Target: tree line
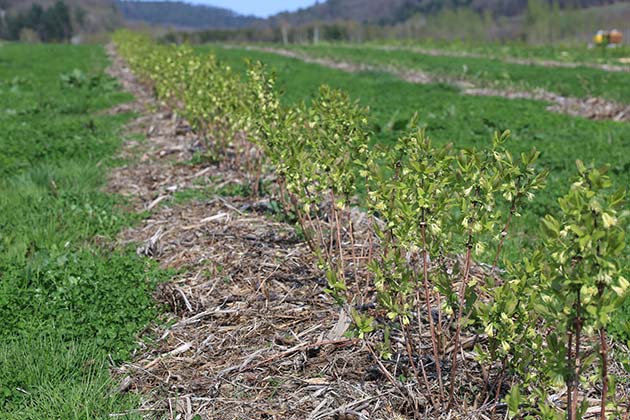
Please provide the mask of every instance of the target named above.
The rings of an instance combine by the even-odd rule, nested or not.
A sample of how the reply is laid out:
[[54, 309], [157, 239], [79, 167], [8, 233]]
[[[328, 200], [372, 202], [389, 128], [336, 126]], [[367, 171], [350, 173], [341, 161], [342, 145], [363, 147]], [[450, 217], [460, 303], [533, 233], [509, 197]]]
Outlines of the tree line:
[[251, 16], [244, 16], [227, 9], [203, 5], [196, 5], [178, 1], [142, 1], [116, 0], [115, 4], [117, 9], [124, 18], [133, 21], [141, 21], [159, 25], [169, 25], [177, 27], [194, 29], [215, 28], [227, 29], [232, 28], [243, 28], [258, 23], [261, 19]]
[[85, 16], [85, 11], [80, 8], [76, 8], [73, 12], [63, 0], [59, 0], [47, 9], [38, 4], [33, 4], [30, 9], [13, 16], [5, 16], [4, 19], [0, 19], [0, 37], [9, 40], [15, 41], [26, 38], [29, 39], [35, 38], [40, 41], [45, 42], [65, 42], [70, 40], [74, 34], [73, 21], [80, 25], [82, 24]]
[[[579, 0], [527, 0], [525, 9], [515, 16], [495, 15], [489, 8], [480, 13], [475, 7], [487, 0], [474, 0], [467, 6], [462, 5], [469, 0], [459, 0], [455, 6], [442, 5], [442, 9], [432, 14], [417, 13], [396, 23], [370, 22], [360, 22], [352, 19], [314, 20], [297, 23], [289, 19], [274, 18], [270, 25], [252, 27], [235, 30], [216, 30], [171, 32], [163, 38], [168, 42], [188, 42], [197, 43], [234, 41], [239, 42], [314, 43], [321, 41], [334, 42], [363, 42], [368, 41], [430, 39], [437, 41], [496, 42], [520, 42], [549, 45], [560, 43], [580, 43], [589, 42], [596, 30], [603, 28], [626, 28], [623, 14], [615, 13], [616, 9], [622, 10], [622, 4], [605, 8], [582, 8]], [[429, 8], [429, 1], [424, 5]]]

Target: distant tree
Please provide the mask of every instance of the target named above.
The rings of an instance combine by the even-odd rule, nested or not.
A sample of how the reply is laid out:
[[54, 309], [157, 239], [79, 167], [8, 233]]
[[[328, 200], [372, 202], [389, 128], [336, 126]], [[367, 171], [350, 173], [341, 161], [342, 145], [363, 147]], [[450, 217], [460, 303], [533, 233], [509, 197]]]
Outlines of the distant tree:
[[528, 0], [526, 13], [525, 14], [525, 21], [527, 28], [527, 41], [550, 41], [552, 37], [551, 32], [552, 16], [552, 6], [545, 0]]
[[20, 27], [20, 32], [24, 28], [28, 28], [36, 32], [41, 39], [44, 28], [44, 18], [45, 12], [42, 6], [38, 4], [33, 4], [31, 8], [28, 12], [24, 17], [22, 21], [23, 28]]
[[29, 28], [23, 28], [20, 32], [19, 39], [21, 42], [32, 43], [36, 43], [40, 42], [40, 38], [37, 32]]
[[227, 9], [203, 5], [195, 5], [178, 1], [157, 1], [153, 0], [143, 1], [115, 0], [114, 4], [122, 16], [129, 20], [136, 21], [141, 21], [164, 26], [171, 25], [182, 28], [204, 29], [203, 28], [223, 29], [242, 28], [255, 23], [260, 20], [252, 16], [243, 16]]
[[74, 14], [74, 19], [78, 27], [83, 27], [85, 24], [85, 20], [87, 13], [81, 6], [77, 6], [75, 9]]
[[[40, 40], [44, 42], [60, 42], [69, 40], [73, 35], [70, 9], [62, 0], [58, 0], [54, 5], [46, 9], [37, 4], [32, 5], [30, 9], [25, 13], [21, 13], [16, 16], [6, 18], [6, 37], [12, 40], [18, 40], [24, 37], [24, 33], [29, 34], [31, 33], [23, 30], [27, 29], [35, 33]], [[31, 41], [34, 37], [30, 35], [27, 38]]]
[[18, 40], [20, 35], [21, 30], [27, 25], [25, 23], [26, 17], [21, 14], [15, 17], [8, 17], [6, 20], [6, 32], [8, 40]]
[[288, 45], [289, 41], [289, 35], [290, 25], [286, 22], [282, 21], [280, 25], [281, 32], [283, 45]]
[[39, 36], [44, 40], [49, 41], [64, 41], [69, 40], [72, 36], [72, 27], [70, 9], [62, 0], [58, 0], [51, 8], [47, 9], [42, 17], [42, 23], [43, 29]]
[[340, 23], [332, 23], [334, 24], [324, 25], [323, 28], [323, 36], [326, 41], [339, 41], [348, 40], [348, 32], [347, 28]]

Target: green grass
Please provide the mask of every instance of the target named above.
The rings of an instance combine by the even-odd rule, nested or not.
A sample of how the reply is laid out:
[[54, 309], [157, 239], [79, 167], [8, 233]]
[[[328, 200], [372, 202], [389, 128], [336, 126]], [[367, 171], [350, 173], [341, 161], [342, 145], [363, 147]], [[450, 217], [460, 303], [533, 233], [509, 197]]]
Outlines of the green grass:
[[229, 197], [249, 197], [252, 193], [250, 185], [246, 183], [233, 182], [225, 183], [220, 183], [218, 186], [212, 185], [212, 180], [210, 185], [201, 184], [194, 188], [189, 188], [177, 191], [173, 195], [171, 203], [179, 205], [196, 201], [206, 201], [210, 199], [214, 196]]
[[101, 244], [113, 239], [118, 231], [138, 217], [121, 212], [122, 198], [103, 193], [107, 167], [114, 162], [114, 154], [122, 142], [118, 131], [130, 115], [108, 116], [100, 111], [132, 97], [121, 92], [115, 81], [103, 74], [107, 59], [101, 46], [87, 46], [6, 44], [0, 48], [0, 164], [0, 364], [0, 419], [85, 419], [108, 418], [110, 413], [124, 412], [137, 406], [136, 397], [113, 394], [108, 368], [108, 359], [121, 360], [128, 358], [136, 345], [138, 334], [159, 316], [150, 292], [164, 274], [129, 250], [113, 250]]
[[0, 375], [3, 386], [1, 390], [3, 398], [11, 403], [0, 406], [0, 418], [37, 420], [44, 419], [109, 419], [109, 414], [125, 412], [134, 408], [135, 403], [134, 399], [119, 396], [111, 392], [115, 385], [110, 378], [107, 362], [103, 359], [101, 349], [87, 342], [79, 343], [75, 342], [65, 343], [55, 337], [41, 336], [25, 336], [0, 347], [0, 364], [3, 368]]
[[458, 57], [436, 56], [401, 50], [386, 51], [367, 47], [322, 45], [320, 46], [294, 46], [290, 49], [302, 51], [314, 56], [346, 61], [382, 66], [392, 65], [396, 67], [421, 71], [431, 74], [467, 80], [481, 86], [498, 86], [514, 88], [521, 90], [532, 90], [538, 88], [566, 96], [586, 97], [591, 96], [601, 97], [625, 103], [630, 103], [630, 72], [610, 72], [586, 67], [570, 68], [551, 68], [543, 66], [516, 64], [492, 58]]

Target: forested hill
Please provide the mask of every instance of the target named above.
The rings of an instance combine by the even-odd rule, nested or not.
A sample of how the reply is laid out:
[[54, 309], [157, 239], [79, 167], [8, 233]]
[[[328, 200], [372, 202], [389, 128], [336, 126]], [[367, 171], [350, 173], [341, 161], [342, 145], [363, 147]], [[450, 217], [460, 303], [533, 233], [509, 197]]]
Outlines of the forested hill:
[[130, 21], [139, 21], [154, 25], [171, 26], [190, 29], [233, 29], [250, 26], [261, 19], [251, 16], [244, 16], [227, 9], [202, 5], [195, 5], [177, 1], [140, 1], [116, 0], [116, 5], [123, 17]]
[[[459, 9], [472, 10], [481, 14], [489, 14], [494, 17], [523, 15], [527, 10], [529, 4], [555, 3], [562, 9], [573, 8], [582, 8], [624, 1], [622, 0], [326, 0], [320, 0], [312, 6], [293, 12], [282, 13], [267, 19], [241, 15], [229, 9], [203, 5], [196, 5], [178, 0], [157, 1], [153, 0], [62, 0], [69, 6], [74, 28], [80, 27], [82, 31], [94, 32], [111, 30], [124, 24], [123, 19], [129, 22], [139, 22], [157, 26], [169, 26], [184, 30], [227, 29], [238, 29], [250, 27], [264, 28], [285, 22], [296, 25], [311, 24], [315, 22], [353, 21], [358, 22], [394, 24], [405, 21], [418, 13], [429, 18], [446, 10]], [[44, 7], [52, 7], [59, 0], [0, 0], [0, 10], [5, 11], [9, 17], [28, 12], [34, 4]]]
[[[425, 15], [437, 14], [445, 9], [468, 8], [480, 13], [488, 12], [495, 16], [514, 16], [524, 13], [528, 6], [528, 0], [328, 0], [324, 2], [320, 1], [313, 6], [291, 13], [284, 13], [277, 15], [274, 19], [297, 23], [304, 23], [316, 21], [352, 20], [362, 22], [374, 22], [393, 23], [403, 21], [418, 13]], [[562, 9], [571, 8], [582, 8], [624, 1], [622, 0], [553, 0]], [[551, 3], [552, 0], [539, 0]]]
[[[123, 22], [114, 4], [114, 0], [63, 0], [63, 4], [68, 7], [75, 31], [92, 32], [109, 31], [121, 26]], [[30, 13], [32, 17], [39, 14], [38, 9], [46, 9], [53, 8], [60, 0], [0, 0], [0, 10], [4, 11], [9, 18], [17, 16], [21, 14], [26, 16]], [[37, 7], [33, 11], [33, 5]]]

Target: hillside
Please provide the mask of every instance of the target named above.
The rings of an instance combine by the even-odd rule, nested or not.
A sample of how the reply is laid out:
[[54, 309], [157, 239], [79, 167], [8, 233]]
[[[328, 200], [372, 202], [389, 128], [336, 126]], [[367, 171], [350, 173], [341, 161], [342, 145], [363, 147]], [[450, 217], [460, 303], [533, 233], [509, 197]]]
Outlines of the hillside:
[[[63, 0], [73, 10], [73, 17], [76, 22], [76, 13], [82, 15], [83, 22], [79, 25], [82, 32], [94, 32], [107, 31], [124, 25], [125, 21], [132, 23], [141, 23], [156, 26], [169, 26], [188, 30], [193, 29], [229, 29], [244, 28], [262, 20], [252, 16], [244, 16], [227, 9], [201, 5], [194, 5], [179, 1], [134, 1], [112, 0]], [[22, 12], [27, 12], [34, 3], [46, 8], [55, 4], [57, 0], [0, 0], [0, 10], [4, 10], [10, 17]]]
[[139, 21], [154, 25], [167, 26], [172, 26], [189, 29], [233, 29], [246, 27], [260, 20], [252, 16], [244, 16], [227, 9], [202, 5], [194, 5], [176, 1], [131, 1], [115, 0], [115, 4], [122, 15], [127, 21]]
[[[115, 6], [114, 0], [63, 0], [74, 12], [76, 19], [76, 12], [78, 9], [83, 16], [83, 22], [80, 26], [84, 32], [98, 32], [111, 30], [122, 25], [123, 21]], [[13, 15], [30, 9], [33, 4], [38, 4], [46, 8], [55, 4], [57, 0], [0, 0], [0, 9], [5, 10], [8, 15]]]
[[[352, 20], [361, 22], [380, 23], [394, 23], [403, 21], [418, 13], [426, 15], [436, 14], [448, 8], [460, 8], [471, 9], [480, 13], [490, 13], [495, 16], [513, 16], [521, 14], [527, 10], [528, 0], [329, 0], [293, 13], [283, 13], [273, 17], [277, 20], [282, 20], [298, 24], [317, 21]], [[582, 8], [619, 2], [615, 0], [559, 0], [560, 8]]]

